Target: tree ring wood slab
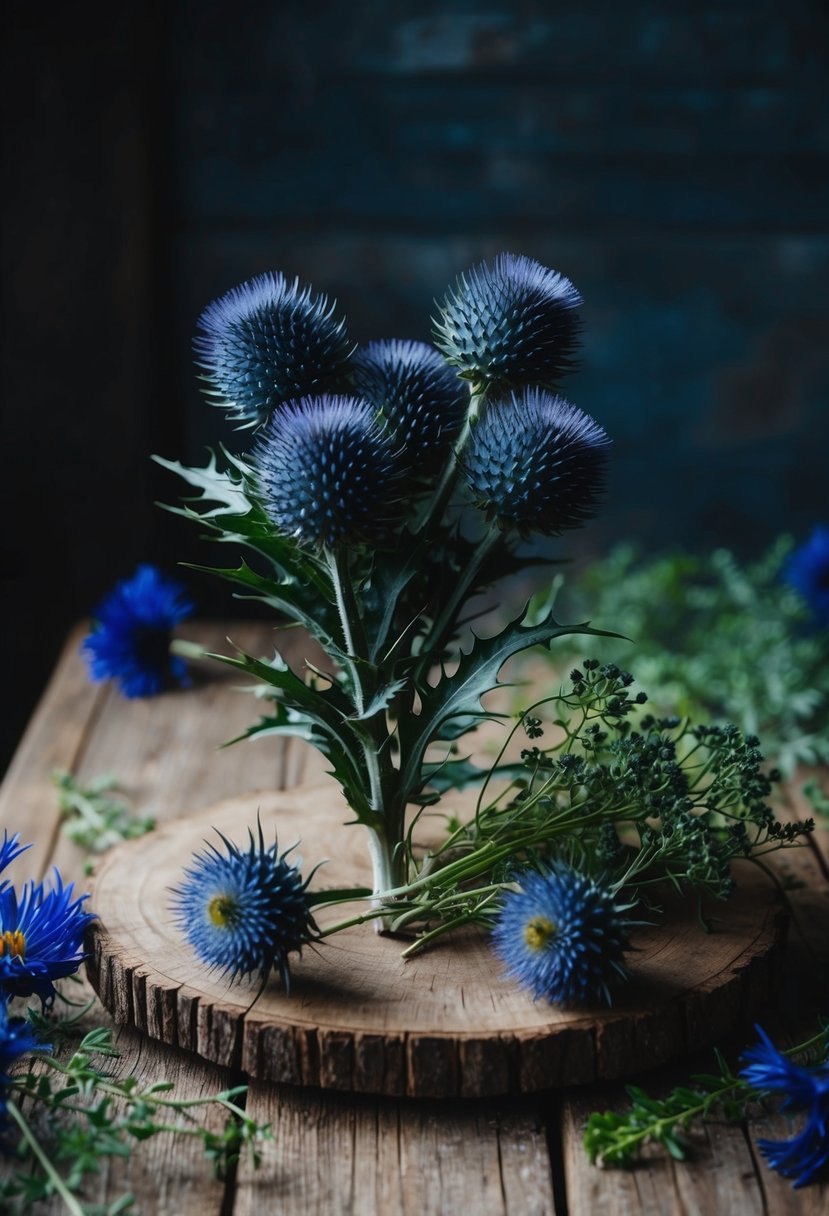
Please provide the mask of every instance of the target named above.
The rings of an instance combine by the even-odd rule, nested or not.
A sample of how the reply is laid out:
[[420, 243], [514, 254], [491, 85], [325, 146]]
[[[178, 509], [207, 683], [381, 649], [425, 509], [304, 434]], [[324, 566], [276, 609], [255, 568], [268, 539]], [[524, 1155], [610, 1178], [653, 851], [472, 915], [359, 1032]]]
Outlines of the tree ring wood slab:
[[[715, 933], [706, 934], [698, 923], [696, 898], [664, 900], [665, 924], [637, 929], [629, 961], [633, 979], [610, 1010], [561, 1010], [533, 1000], [503, 975], [482, 931], [446, 938], [421, 955], [402, 961], [400, 940], [378, 935], [369, 924], [346, 930], [293, 960], [290, 996], [275, 975], [263, 989], [259, 982], [231, 983], [200, 965], [176, 928], [170, 910], [170, 889], [215, 828], [242, 845], [259, 812], [267, 841], [277, 832], [281, 850], [299, 840], [304, 872], [321, 859], [330, 858], [314, 879], [314, 887], [369, 884], [363, 828], [342, 825], [350, 817], [337, 790], [329, 786], [244, 795], [157, 828], [152, 833], [111, 850], [98, 865], [91, 902], [99, 917], [91, 931], [89, 969], [91, 981], [116, 1021], [132, 1024], [157, 1040], [189, 1049], [222, 1066], [233, 1063], [258, 1080], [409, 1097], [471, 1097], [522, 1092], [631, 1075], [720, 1038], [763, 1004], [777, 979], [786, 915], [772, 883], [755, 866], [741, 865], [737, 888]], [[349, 905], [318, 914], [321, 924], [347, 918]]]

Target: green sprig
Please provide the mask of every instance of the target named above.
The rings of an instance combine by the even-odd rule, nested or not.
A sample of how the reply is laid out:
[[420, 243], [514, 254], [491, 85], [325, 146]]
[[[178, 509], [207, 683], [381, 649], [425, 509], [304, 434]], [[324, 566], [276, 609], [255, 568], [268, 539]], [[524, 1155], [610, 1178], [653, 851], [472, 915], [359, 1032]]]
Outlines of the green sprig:
[[[169, 1097], [173, 1083], [161, 1081], [143, 1087], [134, 1076], [118, 1080], [106, 1070], [106, 1062], [119, 1056], [110, 1028], [96, 1027], [85, 1034], [70, 1058], [63, 1063], [46, 1049], [32, 1054], [29, 1070], [12, 1077], [8, 1087], [7, 1113], [20, 1134], [15, 1151], [19, 1165], [0, 1185], [0, 1201], [10, 1216], [29, 1211], [33, 1204], [57, 1195], [72, 1216], [91, 1216], [103, 1209], [85, 1204], [82, 1194], [91, 1176], [100, 1173], [101, 1163], [108, 1157], [130, 1157], [134, 1145], [162, 1133], [189, 1136], [201, 1140], [203, 1151], [217, 1178], [223, 1179], [246, 1153], [255, 1169], [261, 1162], [260, 1144], [271, 1137], [270, 1127], [249, 1117], [240, 1103], [247, 1089], [241, 1085], [206, 1098], [184, 1099]], [[225, 1122], [219, 1131], [201, 1126], [193, 1114], [201, 1107], [218, 1106], [225, 1114]], [[131, 1206], [133, 1196], [124, 1194], [104, 1210], [111, 1216]], [[32, 1022], [42, 1034], [42, 1020]], [[48, 1127], [48, 1137], [41, 1135], [40, 1127]], [[55, 1023], [48, 1030], [54, 1037]]]
[[102, 774], [82, 786], [67, 770], [54, 770], [50, 776], [58, 791], [58, 801], [63, 830], [70, 840], [92, 853], [100, 853], [117, 843], [143, 835], [155, 827], [155, 820], [151, 817], [138, 817], [125, 802], [112, 796], [112, 791], [118, 788], [118, 778], [111, 774]]
[[[715, 1054], [718, 1072], [694, 1074], [688, 1084], [677, 1086], [664, 1098], [653, 1097], [640, 1087], [631, 1085], [625, 1088], [631, 1104], [624, 1112], [593, 1112], [588, 1118], [583, 1135], [583, 1145], [591, 1163], [609, 1166], [629, 1167], [637, 1159], [646, 1144], [659, 1143], [675, 1160], [684, 1160], [688, 1154], [687, 1132], [696, 1121], [704, 1121], [716, 1115], [733, 1122], [745, 1118], [748, 1104], [764, 1097], [764, 1092], [753, 1088], [730, 1068], [718, 1050]], [[827, 1049], [826, 1032], [822, 1032], [783, 1053], [789, 1056], [809, 1055], [817, 1048]]]

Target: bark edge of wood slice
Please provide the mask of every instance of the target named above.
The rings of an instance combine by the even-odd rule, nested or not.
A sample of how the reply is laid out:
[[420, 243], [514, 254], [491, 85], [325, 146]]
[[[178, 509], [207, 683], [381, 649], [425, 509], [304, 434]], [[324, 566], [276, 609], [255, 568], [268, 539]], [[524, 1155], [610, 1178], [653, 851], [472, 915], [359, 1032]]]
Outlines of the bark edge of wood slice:
[[[157, 1040], [193, 1051], [216, 1064], [237, 1066], [257, 1080], [404, 1097], [483, 1097], [625, 1077], [711, 1043], [747, 1019], [768, 1000], [778, 979], [787, 914], [772, 882], [755, 867], [745, 863], [718, 931], [707, 935], [699, 924], [696, 896], [666, 902], [664, 924], [637, 929], [628, 959], [632, 978], [611, 1009], [562, 1010], [532, 999], [503, 975], [482, 931], [451, 936], [407, 962], [400, 959], [401, 940], [377, 935], [369, 924], [343, 931], [292, 960], [291, 992], [286, 994], [279, 978], [233, 984], [206, 969], [195, 957], [173, 922], [169, 894], [193, 856], [218, 831], [243, 846], [259, 815], [267, 842], [278, 836], [280, 851], [299, 840], [304, 872], [322, 859], [332, 859], [316, 873], [314, 887], [369, 883], [363, 829], [343, 824], [350, 816], [337, 790], [330, 785], [246, 794], [166, 824], [107, 853], [96, 866], [90, 903], [99, 916], [90, 929], [88, 969], [92, 984], [117, 1022], [130, 1024]], [[320, 912], [319, 923], [347, 916], [347, 907]]]

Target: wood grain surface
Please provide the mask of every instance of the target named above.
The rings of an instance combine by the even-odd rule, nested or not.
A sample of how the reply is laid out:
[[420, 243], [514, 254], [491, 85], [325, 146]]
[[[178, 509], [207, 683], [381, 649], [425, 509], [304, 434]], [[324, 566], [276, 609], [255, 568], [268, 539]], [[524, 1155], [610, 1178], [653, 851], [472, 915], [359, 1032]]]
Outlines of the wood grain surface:
[[[589, 1164], [581, 1146], [582, 1125], [589, 1111], [625, 1104], [623, 1086], [612, 1080], [577, 1089], [549, 1090], [518, 1098], [446, 1099], [439, 1101], [363, 1095], [252, 1081], [246, 1108], [255, 1119], [271, 1123], [272, 1136], [256, 1172], [247, 1164], [225, 1181], [216, 1181], [193, 1140], [181, 1137], [137, 1146], [130, 1162], [113, 1159], [95, 1182], [88, 1201], [105, 1206], [130, 1190], [137, 1216], [247, 1216], [252, 1212], [296, 1216], [438, 1216], [472, 1207], [483, 1216], [707, 1215], [713, 1210], [728, 1210], [730, 1216], [815, 1216], [829, 1207], [827, 1184], [798, 1191], [760, 1164], [757, 1137], [787, 1134], [785, 1124], [759, 1109], [746, 1125], [715, 1122], [693, 1140], [687, 1162], [672, 1162], [660, 1154], [631, 1172], [600, 1170]], [[50, 768], [68, 767], [82, 783], [104, 771], [115, 771], [137, 814], [155, 813], [161, 825], [241, 793], [324, 780], [324, 763], [303, 744], [272, 741], [217, 750], [256, 716], [256, 706], [224, 669], [204, 666], [193, 688], [144, 702], [126, 702], [114, 689], [87, 684], [75, 634], [71, 637], [0, 791], [0, 824], [36, 843], [15, 865], [15, 875], [45, 873], [54, 864], [83, 887], [85, 855], [62, 835]], [[793, 851], [783, 859], [793, 920], [775, 998], [758, 1011], [758, 1021], [786, 1042], [813, 1032], [817, 1011], [829, 1011], [829, 888], [825, 832], [812, 847]], [[209, 1093], [249, 1080], [237, 1059], [227, 1058], [221, 1068], [124, 1026], [116, 1028], [119, 1074], [172, 1081], [175, 1094]], [[227, 635], [255, 652], [267, 653], [274, 633], [266, 625], [192, 625], [189, 636], [219, 650]], [[701, 1051], [675, 1066], [637, 1075], [637, 1082], [659, 1094], [694, 1070], [711, 1068], [711, 1051]], [[742, 1025], [717, 1043], [734, 1054], [751, 1038], [751, 1026]], [[41, 1204], [36, 1216], [57, 1216], [61, 1206]], [[89, 1015], [98, 1023], [108, 1020], [101, 1008]]]
[[[323, 862], [315, 883], [325, 886], [371, 885], [364, 830], [346, 823], [351, 814], [331, 784], [261, 792], [231, 798], [111, 850], [96, 869], [91, 902], [97, 914], [89, 970], [93, 985], [116, 1021], [131, 1024], [165, 1042], [193, 1050], [217, 1063], [240, 1051], [244, 1071], [261, 1080], [408, 1097], [473, 1097], [533, 1090], [633, 1074], [721, 1036], [766, 1001], [777, 974], [785, 911], [769, 876], [749, 865], [718, 931], [707, 935], [699, 923], [697, 900], [665, 893], [664, 922], [638, 928], [632, 936], [631, 983], [612, 1009], [564, 1010], [533, 1000], [513, 982], [505, 980], [484, 931], [469, 929], [406, 961], [400, 957], [405, 941], [377, 934], [371, 925], [353, 926], [295, 961], [290, 994], [279, 977], [233, 983], [201, 965], [174, 920], [170, 895], [193, 856], [216, 831], [243, 847], [259, 819], [267, 840], [278, 838], [281, 848], [299, 842], [305, 868]], [[320, 926], [342, 920], [354, 909], [332, 908], [320, 913]]]

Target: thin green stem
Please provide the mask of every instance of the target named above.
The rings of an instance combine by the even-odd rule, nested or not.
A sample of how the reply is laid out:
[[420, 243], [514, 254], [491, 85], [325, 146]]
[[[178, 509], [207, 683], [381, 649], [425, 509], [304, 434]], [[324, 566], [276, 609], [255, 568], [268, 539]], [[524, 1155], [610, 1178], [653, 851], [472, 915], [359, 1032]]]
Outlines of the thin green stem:
[[458, 578], [452, 591], [443, 608], [424, 637], [421, 648], [422, 653], [428, 656], [436, 650], [440, 650], [445, 636], [451, 632], [457, 613], [467, 598], [484, 563], [493, 548], [503, 538], [503, 534], [496, 526], [491, 526], [481, 539], [470, 561]]
[[50, 1183], [72, 1216], [86, 1216], [83, 1207], [69, 1189], [64, 1180], [56, 1170], [45, 1151], [29, 1126], [27, 1121], [12, 1100], [7, 1100], [6, 1108], [7, 1112], [19, 1127], [21, 1134], [44, 1171]]
[[470, 385], [470, 400], [466, 418], [457, 439], [453, 445], [436, 488], [426, 507], [423, 516], [416, 520], [413, 529], [416, 533], [429, 534], [439, 525], [452, 493], [458, 470], [458, 458], [464, 447], [471, 431], [472, 420], [477, 417], [483, 394], [476, 394], [472, 385]]

